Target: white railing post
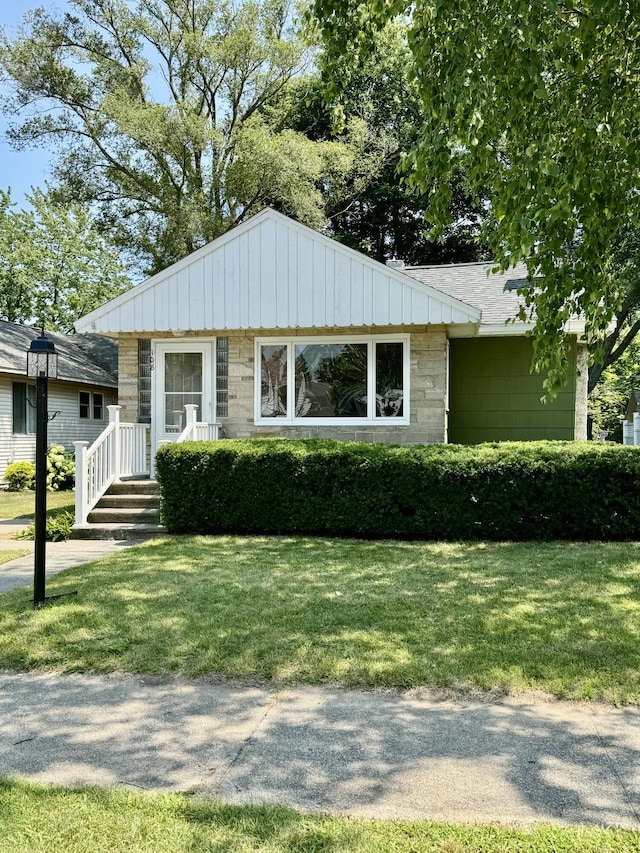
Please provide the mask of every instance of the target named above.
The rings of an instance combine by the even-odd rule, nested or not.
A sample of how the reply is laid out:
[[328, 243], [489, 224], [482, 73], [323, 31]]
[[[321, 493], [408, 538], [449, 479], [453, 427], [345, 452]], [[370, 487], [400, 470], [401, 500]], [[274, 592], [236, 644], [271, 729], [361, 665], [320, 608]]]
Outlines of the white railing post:
[[195, 425], [197, 420], [197, 416], [196, 411], [199, 407], [195, 404], [185, 404], [184, 408], [186, 413], [185, 422], [185, 426], [189, 427], [188, 426], [192, 425], [192, 430]]
[[85, 525], [87, 521], [88, 509], [87, 455], [87, 449], [89, 445], [88, 441], [74, 441], [75, 455], [75, 525]]
[[113, 467], [114, 480], [119, 482], [121, 474], [121, 447], [120, 424], [120, 415], [121, 405], [110, 405], [107, 407], [109, 414], [109, 423], [114, 425], [114, 431], [113, 446], [114, 450]]
[[634, 434], [633, 443], [635, 446], [640, 445], [640, 412], [635, 412], [633, 416], [633, 436]]

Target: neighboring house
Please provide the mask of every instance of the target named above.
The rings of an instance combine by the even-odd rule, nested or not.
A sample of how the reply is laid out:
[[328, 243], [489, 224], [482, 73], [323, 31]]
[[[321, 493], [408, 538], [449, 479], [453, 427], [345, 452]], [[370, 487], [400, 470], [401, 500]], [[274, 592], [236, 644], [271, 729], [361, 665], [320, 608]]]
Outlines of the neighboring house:
[[633, 389], [627, 404], [625, 417], [625, 421], [633, 423], [634, 414], [640, 411], [640, 389]]
[[[47, 331], [46, 335], [53, 340], [58, 357], [58, 379], [48, 381], [48, 412], [51, 419], [48, 425], [48, 443], [59, 443], [72, 452], [74, 440], [83, 439], [91, 441], [101, 433], [108, 422], [107, 407], [117, 400], [117, 343], [96, 335], [65, 335]], [[40, 330], [0, 320], [0, 481], [4, 476], [7, 465], [15, 461], [35, 461], [35, 382], [26, 376], [27, 351], [32, 340], [40, 335]]]
[[640, 445], [640, 389], [633, 389], [627, 404], [626, 414], [623, 423], [623, 443], [631, 445]]
[[517, 312], [518, 296], [511, 288], [522, 282], [522, 271], [487, 277], [488, 264], [403, 268], [382, 265], [268, 208], [226, 234], [79, 320], [76, 330], [114, 336], [119, 344], [119, 399], [122, 421], [151, 423], [152, 444], [175, 439], [185, 425], [184, 404], [197, 404], [200, 422], [220, 422], [224, 437], [269, 435], [334, 438], [407, 444], [541, 438], [558, 439], [586, 438], [586, 348], [578, 339], [582, 326], [575, 324], [572, 369], [567, 387], [552, 405], [541, 405], [542, 378], [530, 375], [531, 347], [526, 324], [505, 322]]

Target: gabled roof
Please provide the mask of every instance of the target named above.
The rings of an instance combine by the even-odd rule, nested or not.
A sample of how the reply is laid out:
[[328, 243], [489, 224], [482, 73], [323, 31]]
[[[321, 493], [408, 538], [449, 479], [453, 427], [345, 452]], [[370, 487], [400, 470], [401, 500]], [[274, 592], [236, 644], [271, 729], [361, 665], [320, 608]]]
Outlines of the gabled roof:
[[426, 324], [476, 324], [480, 318], [480, 311], [465, 301], [371, 259], [268, 208], [177, 263], [80, 319], [76, 324], [77, 331], [116, 334], [120, 332], [159, 332], [208, 330], [324, 328]]
[[625, 417], [627, 421], [633, 421], [633, 417], [634, 413], [640, 411], [640, 389], [632, 389], [630, 397], [628, 401]]
[[[97, 335], [65, 335], [47, 330], [46, 335], [53, 341], [58, 357], [58, 379], [62, 381], [71, 381], [75, 383], [111, 387], [117, 387], [117, 343]], [[32, 340], [38, 337], [40, 333], [39, 329], [0, 320], [0, 373], [7, 373], [17, 375], [26, 375], [26, 354]]]

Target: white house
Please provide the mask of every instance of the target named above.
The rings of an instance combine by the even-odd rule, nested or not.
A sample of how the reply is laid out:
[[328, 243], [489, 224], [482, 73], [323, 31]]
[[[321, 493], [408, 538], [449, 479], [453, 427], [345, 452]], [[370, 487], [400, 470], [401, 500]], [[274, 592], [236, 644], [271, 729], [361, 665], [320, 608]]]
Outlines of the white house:
[[531, 345], [524, 322], [506, 323], [517, 312], [522, 271], [488, 276], [489, 263], [398, 269], [378, 263], [268, 208], [244, 223], [78, 321], [77, 331], [112, 336], [119, 344], [119, 399], [122, 421], [150, 423], [153, 445], [177, 438], [185, 425], [184, 404], [197, 405], [199, 421], [220, 423], [222, 436], [245, 437], [269, 434], [409, 443], [547, 438], [586, 438], [586, 348], [580, 339], [581, 323], [574, 324], [573, 370], [568, 385], [552, 405], [541, 405], [542, 378], [530, 375]]
[[[48, 436], [49, 443], [59, 443], [72, 452], [74, 440], [83, 439], [92, 441], [103, 431], [108, 421], [107, 407], [117, 400], [117, 342], [94, 335], [64, 335], [47, 331], [47, 335], [53, 340], [58, 356], [59, 379], [49, 381], [48, 408], [49, 413]], [[35, 461], [35, 382], [26, 376], [27, 351], [32, 340], [40, 334], [39, 330], [0, 320], [0, 481], [8, 464], [15, 461]]]

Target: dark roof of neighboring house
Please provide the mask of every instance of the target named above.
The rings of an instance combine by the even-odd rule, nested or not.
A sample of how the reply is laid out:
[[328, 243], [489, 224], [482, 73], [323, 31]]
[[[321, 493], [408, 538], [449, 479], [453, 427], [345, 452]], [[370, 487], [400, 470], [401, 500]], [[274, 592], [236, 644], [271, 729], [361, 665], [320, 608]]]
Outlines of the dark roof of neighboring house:
[[627, 420], [632, 421], [633, 419], [633, 414], [638, 411], [640, 411], [640, 389], [633, 389], [627, 404], [626, 417]]
[[506, 320], [515, 318], [524, 299], [517, 293], [517, 287], [526, 287], [527, 270], [522, 263], [504, 273], [490, 273], [496, 264], [489, 262], [476, 262], [461, 264], [404, 267], [402, 271], [413, 278], [482, 311], [481, 324], [503, 324]]
[[[66, 335], [46, 330], [46, 335], [53, 341], [58, 357], [58, 379], [83, 384], [117, 387], [117, 343], [98, 335]], [[40, 335], [40, 329], [20, 325], [6, 321], [0, 320], [0, 373], [8, 373], [26, 375], [26, 354], [32, 340]]]

